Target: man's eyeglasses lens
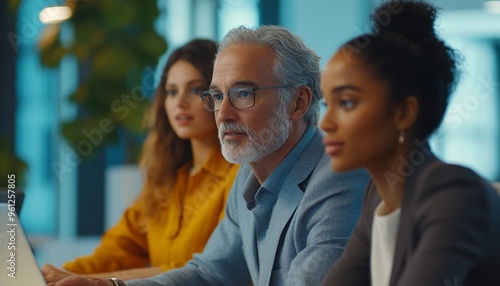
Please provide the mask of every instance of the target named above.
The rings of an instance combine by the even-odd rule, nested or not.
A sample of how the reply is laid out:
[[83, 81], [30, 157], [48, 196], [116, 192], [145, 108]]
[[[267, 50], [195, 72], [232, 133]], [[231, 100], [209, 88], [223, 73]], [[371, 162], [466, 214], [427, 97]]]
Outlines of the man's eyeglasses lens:
[[[250, 88], [244, 87], [234, 88], [229, 90], [228, 95], [230, 103], [234, 108], [239, 109], [247, 109], [253, 107], [255, 104], [255, 90], [274, 88], [281, 88], [287, 86], [271, 86], [273, 87]], [[202, 92], [201, 97], [205, 108], [209, 111], [218, 111], [222, 103], [224, 96], [223, 92], [210, 90], [208, 91]]]

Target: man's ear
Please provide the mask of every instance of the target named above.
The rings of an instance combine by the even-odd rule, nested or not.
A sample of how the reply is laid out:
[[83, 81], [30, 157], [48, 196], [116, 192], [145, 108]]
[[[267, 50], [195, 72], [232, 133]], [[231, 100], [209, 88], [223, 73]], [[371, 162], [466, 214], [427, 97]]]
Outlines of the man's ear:
[[403, 100], [403, 102], [396, 107], [395, 117], [397, 129], [402, 131], [407, 130], [414, 125], [417, 119], [419, 110], [419, 103], [416, 97], [410, 96]]
[[296, 89], [295, 93], [292, 97], [291, 108], [291, 112], [290, 119], [295, 122], [297, 122], [303, 118], [307, 112], [312, 101], [312, 93], [311, 89], [307, 86], [301, 86]]

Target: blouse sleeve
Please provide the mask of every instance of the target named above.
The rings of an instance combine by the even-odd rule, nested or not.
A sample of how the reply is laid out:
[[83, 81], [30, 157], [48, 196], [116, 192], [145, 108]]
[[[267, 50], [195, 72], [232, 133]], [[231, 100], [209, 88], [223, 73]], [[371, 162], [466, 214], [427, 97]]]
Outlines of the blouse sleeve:
[[146, 267], [149, 263], [148, 251], [146, 234], [143, 228], [143, 223], [144, 215], [139, 204], [136, 203], [125, 211], [118, 223], [104, 234], [99, 245], [91, 255], [77, 258], [74, 261], [65, 263], [62, 267], [69, 271], [80, 274], [86, 274], [107, 272], [133, 268]]

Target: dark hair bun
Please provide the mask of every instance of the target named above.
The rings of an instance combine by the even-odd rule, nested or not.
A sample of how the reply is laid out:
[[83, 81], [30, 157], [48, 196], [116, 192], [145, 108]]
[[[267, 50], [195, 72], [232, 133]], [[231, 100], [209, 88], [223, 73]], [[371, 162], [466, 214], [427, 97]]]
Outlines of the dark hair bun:
[[388, 86], [389, 102], [400, 103], [410, 96], [416, 97], [419, 102], [419, 113], [415, 126], [415, 138], [425, 140], [434, 132], [441, 122], [447, 107], [449, 97], [457, 80], [459, 55], [436, 35], [434, 26], [437, 15], [437, 10], [433, 5], [421, 0], [407, 0], [389, 1], [385, 0], [372, 14], [373, 31], [369, 34], [364, 34], [350, 40], [342, 47], [343, 51], [349, 50], [370, 67], [374, 75]]
[[372, 15], [373, 27], [373, 31], [375, 34], [382, 33], [392, 33], [401, 34], [416, 41], [419, 41], [428, 37], [434, 37], [435, 33], [434, 24], [437, 12], [435, 7], [427, 3], [423, 3], [415, 1], [411, 2], [399, 1], [389, 1], [381, 5]]

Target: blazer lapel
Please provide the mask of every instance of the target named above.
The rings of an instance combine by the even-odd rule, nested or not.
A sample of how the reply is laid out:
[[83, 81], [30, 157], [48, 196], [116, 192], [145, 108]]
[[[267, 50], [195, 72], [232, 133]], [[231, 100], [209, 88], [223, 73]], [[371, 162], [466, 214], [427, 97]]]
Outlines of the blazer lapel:
[[287, 196], [280, 196], [274, 207], [267, 232], [264, 246], [262, 248], [263, 252], [261, 256], [265, 256], [269, 258], [261, 261], [261, 276], [259, 285], [269, 285], [274, 263], [276, 259], [277, 250], [279, 245], [280, 239], [284, 231], [285, 227], [288, 223], [293, 215], [303, 195], [302, 191], [296, 186], [292, 190], [288, 189], [286, 190]]
[[277, 252], [280, 240], [282, 235], [286, 235], [286, 227], [296, 210], [303, 196], [304, 192], [300, 187], [303, 182], [307, 179], [314, 169], [322, 155], [324, 148], [321, 141], [322, 138], [318, 130], [299, 158], [284, 182], [275, 204], [273, 208], [265, 240], [265, 244], [262, 248], [264, 255], [270, 258], [260, 261], [260, 266], [261, 272], [259, 285], [269, 285], [274, 264], [277, 257]]
[[413, 197], [419, 186], [419, 175], [421, 171], [427, 169], [423, 167], [437, 162], [435, 155], [429, 155], [425, 160], [414, 172], [409, 175], [405, 183], [405, 187], [401, 209], [400, 220], [398, 224], [398, 232], [396, 240], [395, 253], [392, 271], [389, 285], [396, 285], [399, 277], [405, 268], [407, 258], [413, 251], [415, 237], [414, 235], [415, 223], [413, 219], [414, 213], [413, 209], [415, 201]]

